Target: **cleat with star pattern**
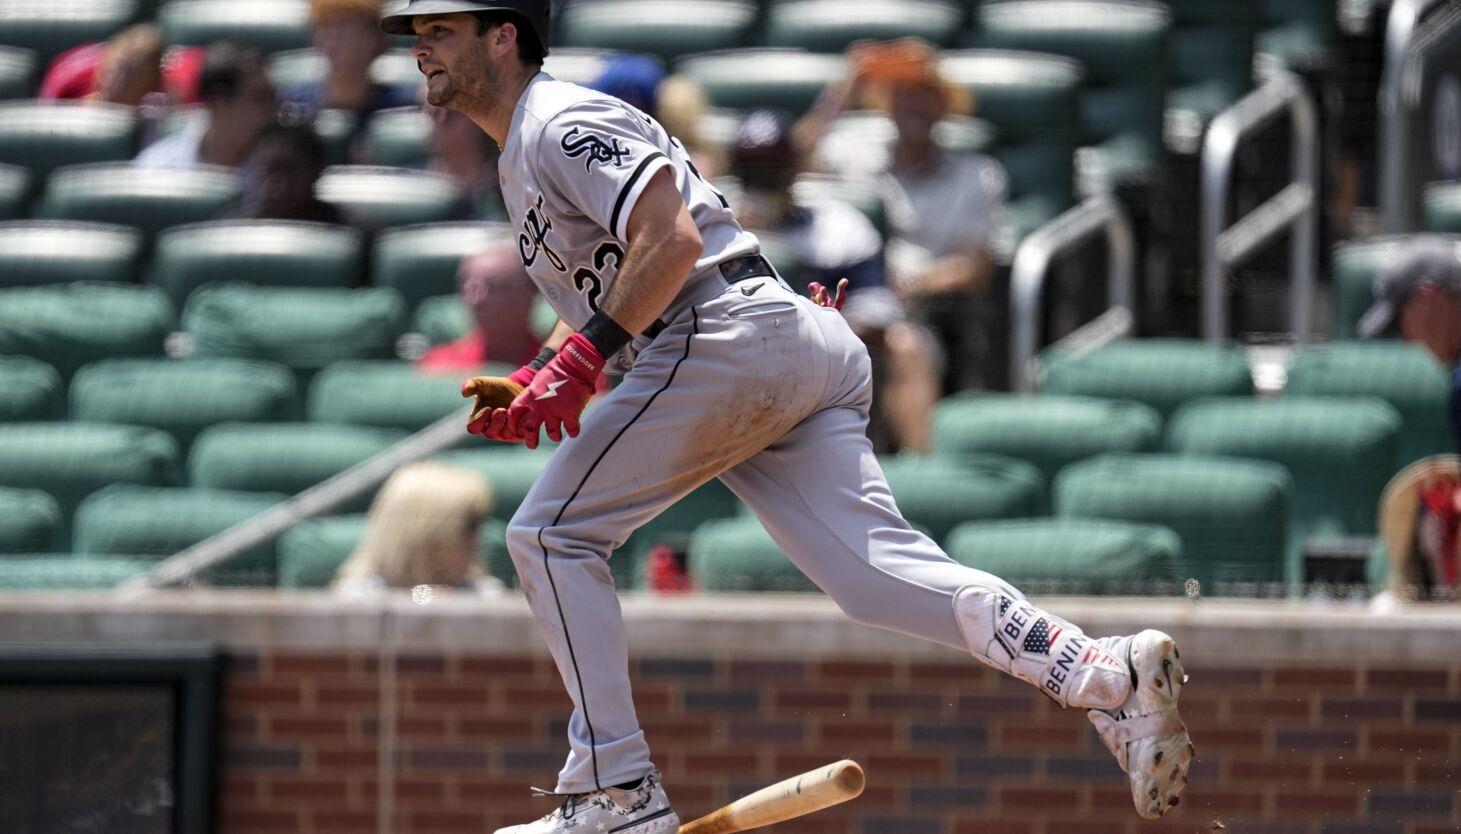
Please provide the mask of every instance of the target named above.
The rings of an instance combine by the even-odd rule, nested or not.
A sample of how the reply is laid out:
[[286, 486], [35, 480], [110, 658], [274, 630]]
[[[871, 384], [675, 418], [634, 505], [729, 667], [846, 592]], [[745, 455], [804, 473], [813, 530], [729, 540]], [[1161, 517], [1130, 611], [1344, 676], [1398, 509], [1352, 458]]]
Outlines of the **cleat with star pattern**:
[[680, 820], [671, 808], [663, 787], [660, 773], [654, 770], [635, 787], [630, 789], [608, 788], [584, 794], [564, 795], [535, 790], [537, 795], [563, 798], [563, 802], [557, 809], [537, 821], [499, 829], [495, 834], [676, 834]]

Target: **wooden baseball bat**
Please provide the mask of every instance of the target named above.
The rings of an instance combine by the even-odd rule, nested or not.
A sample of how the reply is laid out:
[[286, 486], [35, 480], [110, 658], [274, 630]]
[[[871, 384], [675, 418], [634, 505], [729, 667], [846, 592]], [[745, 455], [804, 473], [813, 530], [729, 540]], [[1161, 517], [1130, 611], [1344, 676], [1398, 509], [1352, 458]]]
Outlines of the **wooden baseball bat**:
[[679, 827], [678, 834], [729, 834], [774, 824], [805, 815], [855, 798], [862, 793], [865, 783], [864, 771], [855, 761], [842, 760], [761, 789], [700, 818]]

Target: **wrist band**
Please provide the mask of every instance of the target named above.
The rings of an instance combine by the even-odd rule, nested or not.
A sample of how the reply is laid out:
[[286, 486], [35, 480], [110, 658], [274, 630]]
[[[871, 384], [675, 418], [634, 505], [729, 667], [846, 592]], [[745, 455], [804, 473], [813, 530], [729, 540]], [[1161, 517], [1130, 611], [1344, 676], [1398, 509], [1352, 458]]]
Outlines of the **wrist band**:
[[556, 354], [557, 350], [544, 346], [538, 353], [526, 366], [535, 371], [541, 370]]
[[603, 311], [594, 314], [579, 332], [599, 353], [602, 358], [607, 359], [629, 343], [632, 336]]

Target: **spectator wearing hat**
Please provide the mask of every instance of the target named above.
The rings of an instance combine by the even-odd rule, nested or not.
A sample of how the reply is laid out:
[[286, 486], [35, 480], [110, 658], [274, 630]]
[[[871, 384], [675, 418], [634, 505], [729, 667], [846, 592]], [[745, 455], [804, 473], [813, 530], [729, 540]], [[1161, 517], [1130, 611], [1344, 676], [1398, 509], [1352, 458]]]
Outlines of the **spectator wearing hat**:
[[1359, 322], [1358, 331], [1363, 338], [1374, 338], [1397, 331], [1402, 339], [1424, 345], [1436, 359], [1450, 370], [1451, 383], [1449, 413], [1457, 450], [1461, 453], [1461, 248], [1447, 239], [1433, 236], [1420, 236], [1413, 239], [1381, 272], [1374, 285], [1375, 301]]

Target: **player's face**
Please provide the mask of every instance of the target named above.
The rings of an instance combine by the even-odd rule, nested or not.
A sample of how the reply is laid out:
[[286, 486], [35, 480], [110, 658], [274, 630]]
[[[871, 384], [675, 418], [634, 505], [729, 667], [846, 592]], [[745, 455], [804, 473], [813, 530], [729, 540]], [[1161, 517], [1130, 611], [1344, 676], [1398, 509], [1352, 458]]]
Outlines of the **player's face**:
[[412, 49], [422, 73], [427, 77], [427, 99], [432, 105], [460, 110], [485, 99], [487, 92], [495, 83], [497, 74], [488, 52], [486, 39], [478, 35], [477, 21], [469, 14], [456, 13], [448, 15], [419, 16], [412, 21], [417, 37]]

